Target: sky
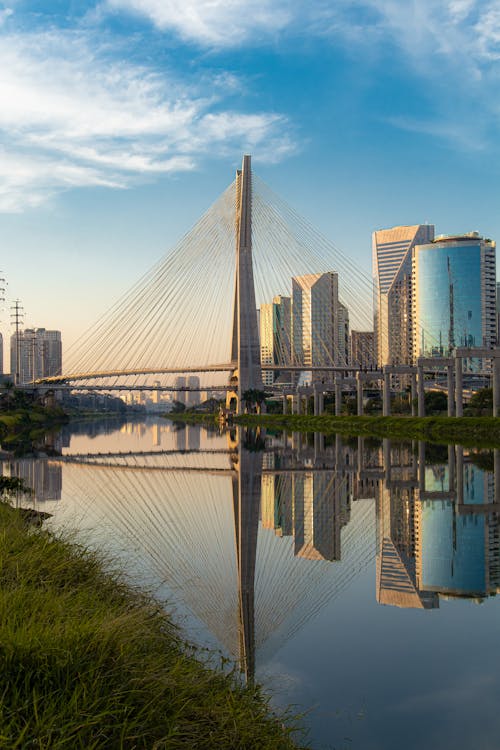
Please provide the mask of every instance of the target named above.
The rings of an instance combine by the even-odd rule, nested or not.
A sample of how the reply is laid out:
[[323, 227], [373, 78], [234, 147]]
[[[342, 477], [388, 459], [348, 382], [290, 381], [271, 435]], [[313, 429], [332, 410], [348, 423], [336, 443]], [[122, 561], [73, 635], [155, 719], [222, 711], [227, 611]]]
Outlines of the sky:
[[16, 0], [0, 2], [0, 210], [1, 272], [7, 282], [0, 329], [9, 337], [12, 300], [19, 298], [25, 310], [25, 325], [61, 329], [66, 347], [180, 239], [231, 182], [244, 153], [251, 153], [254, 171], [366, 273], [371, 273], [371, 232], [398, 224], [435, 223], [437, 234], [476, 231], [500, 241], [499, 187], [500, 157], [500, 0], [235, 0]]

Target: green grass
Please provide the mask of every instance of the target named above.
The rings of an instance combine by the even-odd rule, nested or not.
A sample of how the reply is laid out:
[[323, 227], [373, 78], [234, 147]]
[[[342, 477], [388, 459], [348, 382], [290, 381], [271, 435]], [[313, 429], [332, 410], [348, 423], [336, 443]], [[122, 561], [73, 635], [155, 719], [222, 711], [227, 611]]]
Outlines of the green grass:
[[244, 687], [235, 676], [212, 670], [195, 658], [157, 602], [129, 588], [115, 575], [108, 574], [97, 555], [41, 530], [29, 530], [18, 512], [0, 503], [0, 672], [2, 676], [0, 708], [0, 747], [55, 749], [133, 748], [240, 749], [270, 750], [295, 747], [280, 718], [273, 714], [258, 687]]
[[244, 425], [259, 425], [272, 428], [306, 432], [317, 431], [327, 434], [338, 433], [361, 436], [372, 436], [403, 439], [413, 439], [444, 443], [456, 443], [473, 447], [500, 447], [500, 418], [486, 417], [409, 417], [351, 416], [335, 417], [331, 415], [240, 415], [233, 420], [237, 423]]

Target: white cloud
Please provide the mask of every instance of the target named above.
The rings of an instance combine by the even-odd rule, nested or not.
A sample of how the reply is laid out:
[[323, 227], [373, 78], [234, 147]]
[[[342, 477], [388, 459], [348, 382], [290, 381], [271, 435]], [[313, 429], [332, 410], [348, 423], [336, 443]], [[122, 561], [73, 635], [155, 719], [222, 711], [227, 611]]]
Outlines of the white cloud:
[[241, 148], [248, 142], [264, 152], [274, 143], [273, 154], [289, 151], [293, 146], [287, 132], [289, 125], [284, 117], [271, 113], [248, 114], [223, 110], [223, 95], [236, 85], [233, 77], [219, 74], [203, 81], [204, 91], [157, 70], [110, 57], [109, 48], [98, 49], [86, 33], [51, 31], [37, 34], [5, 34], [0, 37], [0, 137], [5, 150], [0, 155], [0, 210], [12, 211], [39, 204], [59, 190], [79, 186], [126, 187], [144, 176], [193, 169], [201, 156]]
[[251, 5], [245, 0], [106, 0], [106, 7], [113, 10], [127, 10], [146, 17], [160, 29], [174, 29], [182, 38], [194, 40], [210, 46], [223, 47], [236, 45], [251, 38], [254, 42], [256, 35], [268, 35], [286, 28], [293, 19], [292, 3], [285, 0], [254, 0]]

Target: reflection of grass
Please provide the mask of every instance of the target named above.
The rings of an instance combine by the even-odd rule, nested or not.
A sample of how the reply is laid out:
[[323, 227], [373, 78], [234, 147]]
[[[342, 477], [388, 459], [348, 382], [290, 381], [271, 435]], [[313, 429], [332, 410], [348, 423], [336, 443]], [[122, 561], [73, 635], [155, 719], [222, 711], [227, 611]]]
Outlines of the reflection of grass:
[[432, 442], [453, 443], [479, 447], [500, 447], [500, 418], [486, 417], [394, 417], [354, 416], [336, 417], [329, 415], [314, 416], [310, 415], [242, 415], [235, 418], [235, 422], [244, 425], [259, 425], [266, 427], [308, 432], [317, 431], [328, 434], [337, 433], [361, 436], [367, 435], [400, 439], [418, 439]]
[[0, 671], [2, 675], [2, 700], [0, 704], [0, 734], [2, 747], [87, 748], [152, 748], [291, 749], [294, 745], [279, 719], [272, 714], [257, 687], [244, 687], [235, 677], [212, 670], [196, 660], [158, 604], [121, 583], [117, 577], [106, 573], [97, 555], [39, 530], [27, 530], [19, 513], [1, 503], [0, 508], [0, 587], [1, 593], [0, 644]]

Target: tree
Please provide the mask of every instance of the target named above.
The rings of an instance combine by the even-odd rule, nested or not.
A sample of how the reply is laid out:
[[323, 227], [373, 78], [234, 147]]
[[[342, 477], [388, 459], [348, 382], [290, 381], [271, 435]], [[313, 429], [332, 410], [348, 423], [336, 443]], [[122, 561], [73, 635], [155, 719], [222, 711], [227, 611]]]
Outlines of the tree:
[[439, 391], [426, 391], [424, 399], [426, 414], [439, 413], [447, 410], [448, 401], [446, 393]]
[[249, 411], [255, 406], [258, 414], [260, 412], [262, 404], [269, 395], [265, 391], [258, 389], [251, 388], [245, 391], [242, 395], [242, 400], [246, 405], [246, 406]]

